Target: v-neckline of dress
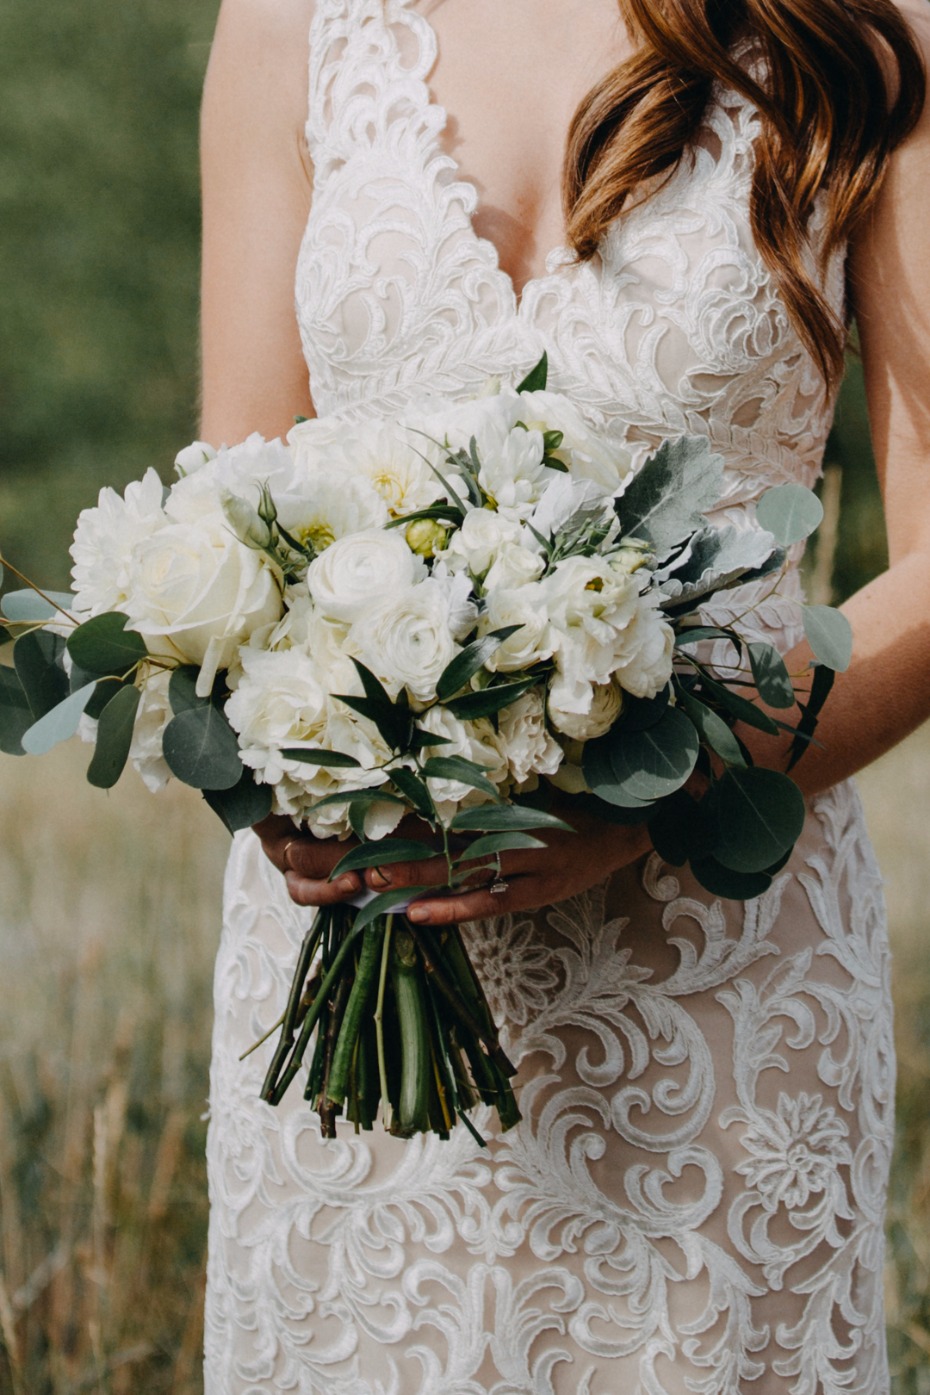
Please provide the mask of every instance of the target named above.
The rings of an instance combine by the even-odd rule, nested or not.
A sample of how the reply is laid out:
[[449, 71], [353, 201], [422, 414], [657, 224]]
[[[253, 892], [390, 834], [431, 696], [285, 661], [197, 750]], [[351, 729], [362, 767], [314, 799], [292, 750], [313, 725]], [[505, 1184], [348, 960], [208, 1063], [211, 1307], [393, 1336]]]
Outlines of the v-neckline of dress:
[[419, 89], [423, 112], [433, 114], [429, 156], [444, 161], [451, 172], [450, 186], [462, 192], [469, 236], [476, 247], [485, 250], [491, 261], [492, 269], [505, 291], [515, 316], [520, 317], [531, 290], [559, 275], [559, 268], [573, 263], [575, 253], [566, 242], [556, 244], [546, 254], [541, 271], [527, 278], [518, 292], [513, 275], [502, 265], [500, 251], [493, 239], [479, 234], [474, 220], [482, 205], [478, 187], [474, 180], [464, 173], [458, 161], [442, 141], [450, 123], [448, 109], [434, 97], [432, 80], [439, 57], [439, 42], [435, 27], [420, 7], [414, 8], [417, 0], [399, 0], [401, 8], [415, 15], [429, 44], [429, 51], [422, 65], [422, 75], [414, 79]]

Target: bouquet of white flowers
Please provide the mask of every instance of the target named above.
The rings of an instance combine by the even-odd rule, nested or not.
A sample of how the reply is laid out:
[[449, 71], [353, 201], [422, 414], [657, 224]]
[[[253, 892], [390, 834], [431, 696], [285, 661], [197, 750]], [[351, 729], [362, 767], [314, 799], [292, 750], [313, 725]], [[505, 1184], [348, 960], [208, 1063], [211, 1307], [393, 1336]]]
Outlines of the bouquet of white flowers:
[[[766, 493], [754, 529], [714, 528], [704, 515], [721, 496], [722, 463], [700, 437], [668, 441], [635, 473], [626, 452], [593, 433], [567, 398], [547, 391], [545, 358], [516, 389], [496, 387], [474, 402], [425, 398], [397, 420], [299, 422], [285, 443], [254, 437], [218, 452], [197, 442], [178, 457], [178, 481], [165, 490], [154, 471], [80, 515], [73, 546], [73, 596], [28, 589], [6, 595], [2, 612], [15, 663], [0, 667], [0, 750], [39, 753], [80, 729], [96, 743], [87, 778], [108, 788], [130, 761], [153, 789], [172, 775], [199, 789], [233, 832], [277, 811], [318, 836], [353, 839], [333, 874], [444, 853], [453, 887], [485, 866], [493, 879], [503, 851], [543, 846], [546, 828], [569, 826], [550, 807], [576, 798], [615, 822], [647, 822], [656, 848], [718, 895], [757, 896], [790, 854], [804, 821], [804, 800], [789, 775], [755, 766], [733, 727], [741, 721], [774, 733], [783, 725], [769, 711], [795, 707], [794, 684], [775, 648], [706, 622], [699, 611], [720, 590], [765, 577], [777, 588], [788, 548], [815, 528], [821, 511], [810, 491], [788, 484]], [[504, 1129], [520, 1118], [509, 1080], [513, 1073], [458, 932], [412, 925], [402, 914], [416, 886], [317, 912], [300, 955], [263, 1096], [276, 1104], [299, 1070], [317, 1029], [305, 1090], [332, 1135], [337, 1112], [368, 1129], [379, 1111], [398, 1134], [433, 1129], [443, 1135], [480, 1100], [496, 1107]], [[794, 733], [792, 761], [810, 739], [834, 672], [849, 662], [850, 632], [843, 616], [827, 607], [804, 607], [804, 625], [817, 660]], [[726, 668], [709, 662], [725, 646]], [[765, 706], [738, 693], [745, 683]]]

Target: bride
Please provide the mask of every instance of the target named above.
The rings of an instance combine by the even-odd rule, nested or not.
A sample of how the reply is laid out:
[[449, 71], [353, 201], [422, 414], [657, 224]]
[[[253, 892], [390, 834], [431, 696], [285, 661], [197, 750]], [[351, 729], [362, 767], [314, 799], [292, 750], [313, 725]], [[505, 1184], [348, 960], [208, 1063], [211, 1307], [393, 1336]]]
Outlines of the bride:
[[[339, 848], [272, 818], [233, 845], [218, 966], [209, 1158], [212, 1200], [206, 1367], [206, 1395], [647, 1395], [888, 1395], [882, 1326], [882, 1210], [892, 1139], [893, 1059], [882, 892], [850, 776], [930, 715], [930, 254], [930, 126], [920, 54], [930, 54], [930, 12], [921, 0], [561, 0], [223, 0], [204, 98], [203, 436], [214, 443], [287, 433], [296, 413], [387, 414], [424, 389], [469, 395], [493, 374], [521, 375], [547, 350], [551, 383], [642, 460], [665, 436], [704, 433], [726, 462], [719, 518], [748, 526], [759, 494], [786, 479], [812, 483], [819, 470], [851, 315], [859, 326], [892, 565], [844, 606], [855, 633], [854, 661], [827, 705], [820, 743], [797, 768], [810, 810], [797, 850], [766, 895], [745, 904], [716, 899], [650, 851], [638, 832], [592, 822], [535, 853], [505, 855], [506, 894], [425, 895], [416, 913], [432, 924], [461, 920], [518, 1073], [523, 1123], [482, 1150], [462, 1127], [448, 1141], [346, 1132], [326, 1143], [298, 1090], [275, 1111], [257, 1100], [266, 1061], [239, 1054], [278, 1017], [310, 907], [359, 893], [357, 874], [326, 882]], [[797, 572], [743, 622], [779, 644], [797, 674], [809, 661], [796, 619]], [[757, 761], [777, 767], [785, 754], [779, 739], [745, 732]], [[370, 872], [371, 885], [409, 880], [409, 868]], [[722, 620], [760, 600], [744, 588]]]

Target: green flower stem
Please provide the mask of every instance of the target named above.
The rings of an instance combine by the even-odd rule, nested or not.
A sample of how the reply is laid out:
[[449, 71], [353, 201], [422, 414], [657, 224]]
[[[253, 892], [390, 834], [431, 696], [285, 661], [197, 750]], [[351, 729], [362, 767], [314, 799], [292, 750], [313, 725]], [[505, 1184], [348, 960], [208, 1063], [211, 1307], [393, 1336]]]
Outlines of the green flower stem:
[[[320, 911], [304, 938], [291, 986], [287, 1005], [280, 1023], [282, 1029], [278, 1045], [268, 1069], [261, 1091], [261, 1098], [269, 1101], [292, 1044], [297, 1017], [301, 1007], [304, 986], [314, 955], [326, 928], [328, 912]], [[248, 1050], [253, 1050], [266, 1039], [270, 1032]]]
[[363, 1015], [368, 1005], [378, 972], [383, 933], [377, 923], [373, 922], [365, 928], [356, 972], [333, 1054], [331, 1068], [325, 1092], [327, 1100], [341, 1105], [345, 1099], [348, 1081], [357, 1044]]
[[321, 1124], [321, 1130], [323, 1138], [336, 1138], [336, 1117], [343, 1107], [329, 1098], [329, 1083], [337, 1039], [344, 1017], [351, 988], [351, 980], [349, 975], [343, 975], [338, 984], [326, 1027], [323, 1081], [321, 1095], [317, 1103], [317, 1109]]
[[394, 916], [389, 914], [384, 922], [382, 951], [376, 1008], [374, 1018], [376, 1037], [376, 1045], [380, 1090], [384, 1113], [384, 1124], [389, 1130], [392, 1126], [392, 1108], [388, 1089], [383, 1024], [383, 1014], [385, 993], [393, 930]]
[[515, 1070], [504, 1053], [491, 1022], [491, 1030], [479, 1020], [461, 993], [456, 991], [439, 966], [438, 957], [420, 930], [410, 925], [409, 932], [421, 954], [426, 971], [444, 999], [449, 1009], [464, 1031], [485, 1045], [490, 1055], [499, 1062], [501, 1068], [508, 1074], [514, 1074]]
[[304, 1019], [300, 1034], [286, 1069], [276, 1085], [267, 1094], [263, 1091], [262, 1098], [275, 1105], [279, 1103], [299, 1070], [311, 1034], [326, 1003], [346, 959], [354, 943], [354, 936], [349, 932], [339, 947], [325, 975], [315, 999]]
[[401, 1073], [398, 1106], [392, 1129], [395, 1134], [405, 1137], [427, 1130], [429, 1125], [428, 1112], [431, 1070], [431, 1055], [425, 1005], [414, 943], [408, 932], [401, 930], [394, 937], [391, 967], [398, 1021], [401, 1053]]
[[369, 1017], [363, 1024], [358, 1044], [356, 1063], [357, 1111], [359, 1125], [366, 1130], [371, 1130], [376, 1117], [380, 1095], [375, 1039], [372, 1021]]

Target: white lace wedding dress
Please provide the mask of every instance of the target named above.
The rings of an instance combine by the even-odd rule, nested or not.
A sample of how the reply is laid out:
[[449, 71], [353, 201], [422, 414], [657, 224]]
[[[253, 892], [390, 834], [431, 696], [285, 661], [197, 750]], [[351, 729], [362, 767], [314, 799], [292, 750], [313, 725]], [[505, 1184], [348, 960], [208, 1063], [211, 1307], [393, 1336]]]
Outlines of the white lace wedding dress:
[[[813, 801], [798, 851], [765, 896], [746, 904], [718, 901], [652, 855], [575, 901], [470, 926], [469, 942], [518, 1069], [523, 1123], [482, 1152], [462, 1126], [450, 1140], [394, 1140], [380, 1131], [323, 1142], [298, 1088], [275, 1110], [257, 1100], [267, 1052], [238, 1057], [279, 1015], [308, 913], [296, 910], [251, 833], [237, 836], [228, 869], [225, 929], [218, 961], [209, 1156], [212, 1210], [206, 1330], [206, 1395], [841, 1395], [887, 1393], [881, 1303], [882, 1209], [892, 1138], [893, 1062], [881, 890], [854, 789], [845, 783]], [[817, 476], [832, 406], [752, 242], [747, 214], [756, 116], [734, 93], [718, 92], [696, 149], [659, 193], [615, 226], [596, 262], [575, 267], [558, 251], [518, 299], [492, 248], [471, 226], [476, 196], [442, 148], [444, 116], [428, 93], [436, 38], [412, 0], [318, 0], [311, 36], [309, 141], [316, 172], [313, 208], [297, 268], [297, 308], [317, 411], [354, 417], [398, 409], [424, 387], [467, 395], [495, 373], [526, 371], [547, 349], [553, 387], [571, 394], [592, 421], [644, 455], [666, 435], [705, 432], [727, 463], [720, 517], [744, 522], [766, 486]], [[797, 638], [797, 616], [787, 595], [761, 605], [750, 622], [785, 647]], [[844, 272], [838, 258], [828, 272], [828, 294], [840, 305]]]

